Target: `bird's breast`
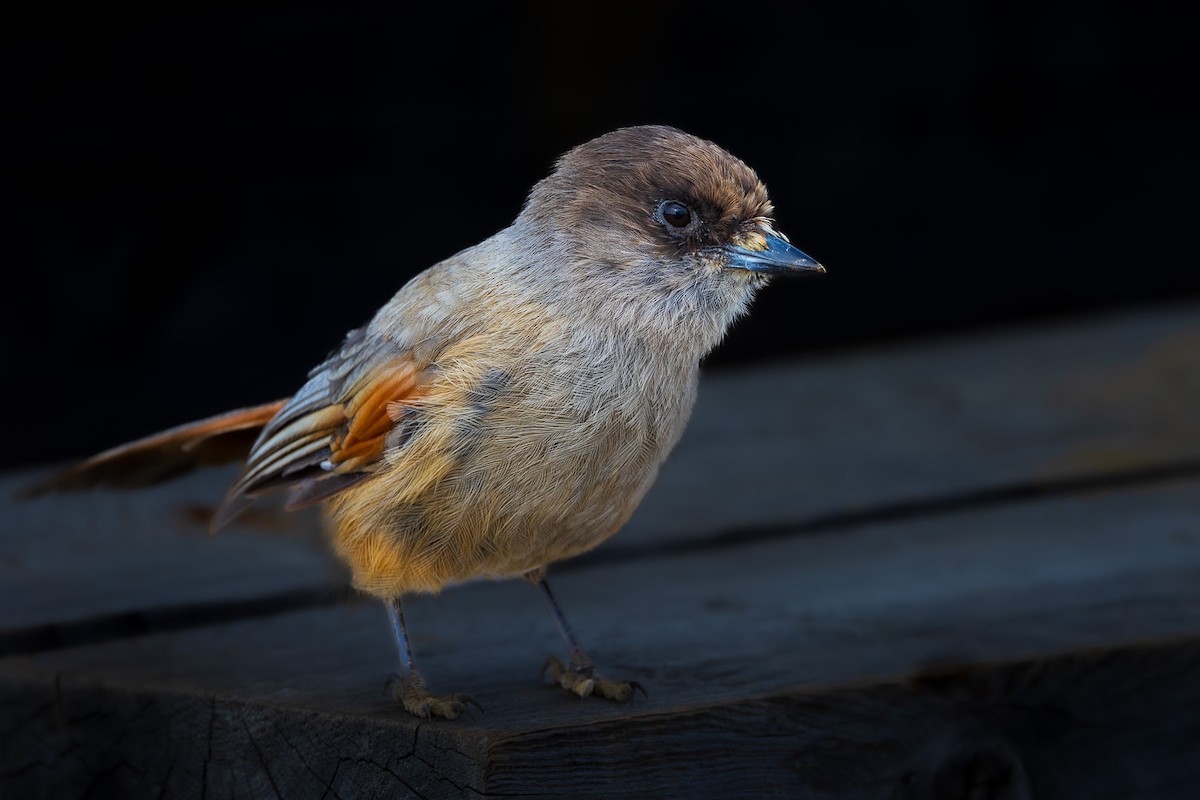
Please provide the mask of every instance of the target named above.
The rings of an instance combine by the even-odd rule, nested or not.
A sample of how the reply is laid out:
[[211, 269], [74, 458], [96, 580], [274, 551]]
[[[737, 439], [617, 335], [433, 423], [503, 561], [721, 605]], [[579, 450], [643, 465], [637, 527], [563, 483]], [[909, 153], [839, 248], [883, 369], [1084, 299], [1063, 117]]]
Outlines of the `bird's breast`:
[[417, 589], [435, 590], [447, 582], [485, 575], [514, 576], [588, 550], [616, 532], [636, 508], [684, 428], [695, 394], [695, 365], [677, 369], [633, 342], [589, 341], [586, 336], [543, 339], [540, 346], [516, 343], [509, 346], [483, 335], [476, 341], [466, 340], [438, 361], [429, 391], [396, 427], [386, 469], [362, 484], [362, 490], [332, 505], [335, 536], [359, 586], [380, 595]]

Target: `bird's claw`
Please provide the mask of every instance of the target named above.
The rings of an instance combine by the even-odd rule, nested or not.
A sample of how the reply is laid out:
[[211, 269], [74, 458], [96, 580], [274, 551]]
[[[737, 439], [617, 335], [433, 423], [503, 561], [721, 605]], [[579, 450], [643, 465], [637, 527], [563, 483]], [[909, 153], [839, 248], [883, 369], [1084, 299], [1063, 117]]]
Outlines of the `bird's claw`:
[[593, 665], [573, 662], [566, 666], [558, 658], [551, 656], [544, 662], [541, 672], [543, 678], [547, 673], [558, 685], [582, 698], [596, 696], [622, 703], [630, 701], [635, 691], [640, 691], [644, 697], [648, 696], [643, 686], [635, 681], [615, 681], [597, 674]]
[[384, 686], [384, 692], [400, 703], [410, 713], [422, 719], [437, 717], [453, 720], [458, 718], [472, 707], [483, 713], [485, 709], [476, 701], [467, 695], [459, 693], [439, 696], [430, 693], [420, 675], [415, 672], [405, 676], [394, 673], [388, 676]]

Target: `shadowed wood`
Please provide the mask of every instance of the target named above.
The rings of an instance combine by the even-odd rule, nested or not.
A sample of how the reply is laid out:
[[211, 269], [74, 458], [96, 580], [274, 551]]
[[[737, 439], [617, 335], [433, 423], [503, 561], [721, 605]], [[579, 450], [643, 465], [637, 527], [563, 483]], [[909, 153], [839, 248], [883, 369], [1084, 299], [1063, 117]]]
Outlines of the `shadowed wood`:
[[[1184, 305], [1033, 326], [948, 342], [917, 343], [749, 370], [720, 372], [704, 377], [692, 422], [658, 482], [622, 533], [595, 555], [637, 554], [665, 545], [685, 545], [734, 530], [786, 525], [911, 501], [961, 496], [988, 487], [1041, 484], [1072, 477], [1102, 476], [1200, 457], [1196, 407], [1200, 407], [1200, 367], [1189, 344], [1200, 335], [1200, 305]], [[97, 492], [16, 504], [0, 500], [5, 535], [0, 542], [0, 633], [146, 609], [277, 596], [303, 589], [336, 599], [329, 577], [342, 575], [323, 555], [312, 513], [278, 516], [262, 507], [217, 537], [203, 538], [209, 518], [235, 474], [216, 470], [135, 494]], [[0, 480], [0, 496], [6, 498], [28, 479], [12, 475]]]
[[762, 796], [896, 798], [963, 796], [964, 785], [986, 797], [1183, 798], [1200, 776], [1200, 763], [1191, 757], [1200, 729], [1200, 483], [1181, 483], [992, 509], [697, 554], [576, 570], [555, 582], [562, 603], [601, 669], [644, 682], [650, 697], [627, 706], [580, 701], [536, 681], [541, 658], [560, 647], [535, 591], [519, 584], [472, 585], [409, 605], [414, 643], [437, 690], [468, 690], [488, 710], [461, 723], [427, 723], [403, 717], [379, 689], [393, 658], [377, 604], [351, 605], [1, 660], [0, 690], [11, 725], [0, 787], [18, 796], [39, 785], [63, 794], [93, 790], [132, 796], [201, 791], [227, 796], [324, 797], [384, 793], [430, 797], [540, 793], [546, 796]]
[[[48, 789], [127, 797], [399, 797], [452, 798], [482, 796], [596, 797], [765, 797], [894, 799], [958, 797], [1123, 800], [1130, 797], [1190, 798], [1200, 772], [1194, 753], [1199, 716], [1200, 690], [1196, 674], [1200, 651], [1195, 643], [1169, 642], [1153, 650], [1135, 648], [961, 670], [931, 681], [891, 681], [749, 699], [744, 704], [703, 706], [668, 715], [643, 714], [584, 724], [543, 725], [512, 736], [427, 723], [296, 709], [186, 692], [126, 691], [101, 686], [57, 691], [47, 683], [6, 681], [0, 688], [4, 718], [20, 721], [20, 737], [7, 736], [1, 785], [15, 796], [34, 796]], [[1129, 674], [1144, 676], [1152, 689], [1130, 693]]]
[[644, 503], [610, 547], [652, 539], [682, 540], [706, 531], [780, 524], [918, 500], [964, 495], [994, 487], [1045, 484], [1086, 476], [1116, 475], [1166, 464], [1200, 465], [1200, 306], [1194, 303], [1015, 327], [986, 334], [850, 351], [766, 368], [722, 371], [704, 378], [690, 426]]
[[[285, 515], [267, 508], [253, 509], [216, 537], [207, 534], [215, 503], [238, 472], [230, 467], [188, 475], [180, 480], [136, 492], [101, 492], [6, 505], [0, 540], [0, 653], [33, 641], [77, 641], [80, 636], [125, 634], [152, 629], [160, 615], [190, 608], [198, 612], [215, 604], [253, 604], [269, 598], [323, 598], [336, 602], [346, 577], [329, 556], [314, 511]], [[24, 480], [20, 475], [0, 479], [0, 491], [6, 495]]]

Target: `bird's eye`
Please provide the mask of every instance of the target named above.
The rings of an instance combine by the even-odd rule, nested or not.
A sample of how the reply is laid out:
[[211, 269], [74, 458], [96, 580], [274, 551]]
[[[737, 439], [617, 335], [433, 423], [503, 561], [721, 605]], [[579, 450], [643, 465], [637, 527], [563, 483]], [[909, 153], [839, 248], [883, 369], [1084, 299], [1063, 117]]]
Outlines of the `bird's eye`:
[[658, 215], [663, 222], [672, 227], [681, 229], [686, 227], [692, 222], [692, 211], [685, 205], [676, 201], [666, 201], [661, 203], [658, 209]]

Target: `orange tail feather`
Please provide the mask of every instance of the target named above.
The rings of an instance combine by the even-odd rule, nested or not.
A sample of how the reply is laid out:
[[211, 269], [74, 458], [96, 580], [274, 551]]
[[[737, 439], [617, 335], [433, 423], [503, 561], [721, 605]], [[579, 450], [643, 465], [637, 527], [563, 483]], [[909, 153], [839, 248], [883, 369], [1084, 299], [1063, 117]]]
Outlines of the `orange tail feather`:
[[50, 492], [78, 491], [100, 486], [127, 489], [151, 485], [185, 474], [199, 468], [244, 460], [262, 429], [286, 403], [286, 399], [254, 407], [237, 410], [173, 428], [109, 450], [47, 476], [25, 487], [17, 493], [16, 499], [27, 499]]

